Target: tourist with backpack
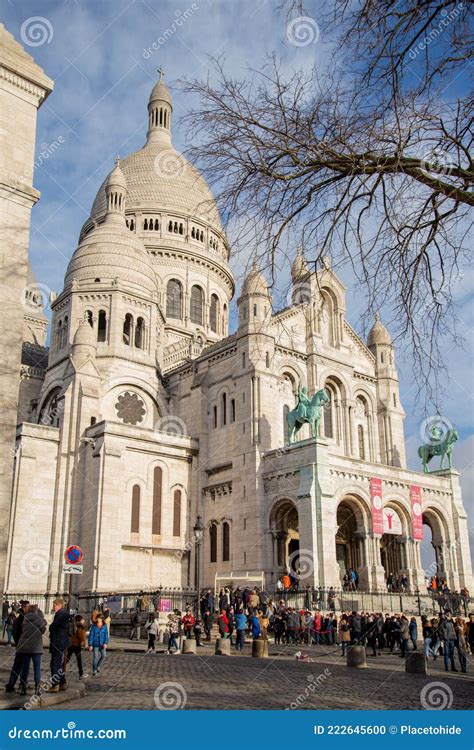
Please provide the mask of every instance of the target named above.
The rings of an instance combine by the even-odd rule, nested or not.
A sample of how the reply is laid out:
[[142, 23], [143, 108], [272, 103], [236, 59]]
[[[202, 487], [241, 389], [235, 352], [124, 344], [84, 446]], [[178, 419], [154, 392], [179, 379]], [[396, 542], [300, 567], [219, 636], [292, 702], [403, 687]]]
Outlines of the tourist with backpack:
[[67, 650], [66, 659], [66, 666], [69, 662], [74, 654], [75, 655], [77, 663], [79, 678], [81, 680], [87, 679], [88, 675], [84, 673], [82, 658], [82, 649], [87, 645], [87, 637], [84, 618], [79, 613], [73, 619], [74, 628], [72, 633], [70, 633], [70, 645]]

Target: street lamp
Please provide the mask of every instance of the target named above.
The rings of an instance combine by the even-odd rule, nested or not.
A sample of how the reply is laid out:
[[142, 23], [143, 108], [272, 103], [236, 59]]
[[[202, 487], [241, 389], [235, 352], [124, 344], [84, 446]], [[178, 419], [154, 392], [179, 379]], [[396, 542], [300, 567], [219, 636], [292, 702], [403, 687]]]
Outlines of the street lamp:
[[205, 528], [200, 515], [198, 515], [195, 524], [193, 528], [195, 544], [196, 544], [195, 565], [195, 585], [197, 593], [196, 602], [196, 620], [199, 619], [200, 613], [200, 547], [203, 539]]

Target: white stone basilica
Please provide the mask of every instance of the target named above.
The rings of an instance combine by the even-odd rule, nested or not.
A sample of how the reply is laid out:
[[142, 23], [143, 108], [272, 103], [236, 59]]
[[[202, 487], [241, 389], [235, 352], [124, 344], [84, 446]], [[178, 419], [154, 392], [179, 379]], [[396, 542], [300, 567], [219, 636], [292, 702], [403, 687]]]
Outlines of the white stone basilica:
[[[118, 162], [100, 188], [67, 269], [63, 289], [52, 304], [51, 347], [45, 350], [46, 322], [39, 300], [32, 299], [25, 319], [17, 443], [8, 545], [5, 591], [7, 595], [64, 591], [63, 551], [71, 543], [84, 549], [84, 573], [73, 578], [77, 591], [111, 593], [195, 584], [193, 526], [198, 515], [204, 521], [200, 581], [213, 587], [216, 576], [263, 574], [269, 589], [287, 569], [299, 569], [306, 585], [338, 586], [347, 568], [357, 569], [362, 587], [384, 589], [386, 573], [407, 574], [411, 588], [424, 587], [419, 528], [420, 514], [436, 550], [437, 572], [455, 589], [472, 583], [467, 520], [455, 469], [423, 474], [406, 468], [403, 421], [394, 351], [388, 331], [377, 319], [365, 344], [345, 320], [345, 289], [328, 264], [311, 273], [300, 250], [292, 267], [293, 302], [276, 313], [264, 275], [255, 267], [246, 278], [238, 301], [238, 329], [229, 336], [229, 308], [235, 289], [228, 263], [230, 250], [213, 198], [203, 177], [175, 151], [171, 143], [172, 99], [161, 78], [151, 92], [148, 107], [148, 134], [143, 148]], [[287, 447], [286, 414], [295, 406], [298, 385], [312, 393], [324, 386], [330, 396], [317, 441], [307, 437]]]

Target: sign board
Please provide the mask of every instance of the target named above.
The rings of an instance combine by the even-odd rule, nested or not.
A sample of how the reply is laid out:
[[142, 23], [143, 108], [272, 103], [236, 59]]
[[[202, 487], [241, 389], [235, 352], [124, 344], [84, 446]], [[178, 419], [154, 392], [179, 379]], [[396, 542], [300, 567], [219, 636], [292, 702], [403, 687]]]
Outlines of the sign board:
[[387, 507], [383, 509], [383, 532], [387, 534], [398, 535], [402, 535], [402, 524], [399, 516], [393, 508]]
[[64, 555], [66, 563], [71, 564], [80, 564], [83, 559], [83, 551], [79, 546], [75, 545], [71, 545], [65, 549]]
[[410, 485], [410, 500], [412, 516], [413, 537], [415, 541], [421, 541], [423, 538], [423, 527], [422, 506], [421, 487], [416, 485]]
[[160, 612], [171, 612], [172, 610], [172, 600], [168, 598], [161, 598], [159, 603], [158, 610]]
[[382, 498], [382, 479], [377, 477], [372, 477], [370, 481], [371, 508], [372, 512], [372, 530], [374, 534], [383, 534], [384, 530], [382, 507], [383, 503]]
[[81, 564], [74, 564], [67, 563], [63, 564], [63, 573], [66, 574], [83, 574], [83, 565]]

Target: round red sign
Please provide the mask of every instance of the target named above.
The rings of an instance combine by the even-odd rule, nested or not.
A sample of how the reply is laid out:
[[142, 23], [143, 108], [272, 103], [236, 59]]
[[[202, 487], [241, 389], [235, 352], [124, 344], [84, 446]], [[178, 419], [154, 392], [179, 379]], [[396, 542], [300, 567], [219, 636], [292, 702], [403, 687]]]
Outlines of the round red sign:
[[79, 546], [75, 545], [71, 545], [66, 549], [64, 554], [66, 562], [73, 564], [78, 564], [82, 562], [83, 556], [83, 551]]

